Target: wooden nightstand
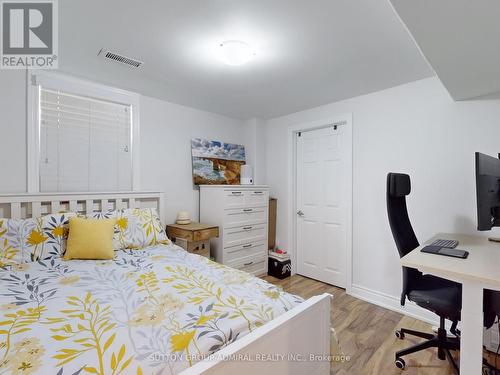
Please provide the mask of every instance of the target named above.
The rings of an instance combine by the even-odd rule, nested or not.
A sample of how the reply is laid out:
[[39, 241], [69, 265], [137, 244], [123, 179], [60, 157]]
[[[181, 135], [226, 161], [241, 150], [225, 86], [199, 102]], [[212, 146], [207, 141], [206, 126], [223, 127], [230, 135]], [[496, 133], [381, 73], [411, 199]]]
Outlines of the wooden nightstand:
[[208, 258], [210, 257], [210, 239], [219, 236], [219, 227], [217, 226], [193, 222], [192, 223], [183, 225], [179, 224], [173, 224], [167, 225], [167, 235], [174, 243], [189, 252], [204, 256]]

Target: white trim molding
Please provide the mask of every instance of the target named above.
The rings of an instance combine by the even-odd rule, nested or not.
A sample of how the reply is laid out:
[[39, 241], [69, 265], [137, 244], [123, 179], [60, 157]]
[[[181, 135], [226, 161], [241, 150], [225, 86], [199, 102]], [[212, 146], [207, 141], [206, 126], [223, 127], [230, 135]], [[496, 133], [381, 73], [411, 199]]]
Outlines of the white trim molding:
[[439, 320], [435, 314], [418, 306], [414, 303], [407, 300], [404, 307], [400, 305], [400, 298], [378, 291], [364, 287], [359, 285], [353, 284], [349, 293], [348, 294], [354, 297], [379, 306], [402, 314], [434, 325], [439, 325]]
[[288, 238], [288, 243], [291, 250], [292, 274], [296, 274], [297, 266], [296, 222], [296, 159], [297, 155], [296, 144], [296, 134], [302, 131], [318, 129], [337, 124], [341, 124], [346, 127], [346, 135], [349, 141], [347, 147], [347, 151], [348, 157], [346, 161], [347, 165], [348, 181], [347, 198], [348, 202], [347, 207], [346, 246], [347, 251], [345, 268], [346, 270], [346, 290], [348, 294], [351, 292], [352, 282], [352, 256], [353, 252], [352, 245], [352, 216], [353, 204], [352, 191], [353, 187], [352, 142], [353, 113], [348, 113], [312, 122], [294, 125], [288, 128], [288, 147], [287, 151], [288, 159], [288, 185], [290, 189], [288, 196], [288, 205], [289, 211], [287, 216]]
[[19, 194], [0, 194], [0, 217], [17, 219], [34, 217], [35, 218], [44, 215], [63, 211], [76, 212], [83, 214], [88, 214], [93, 212], [106, 211], [110, 209], [141, 208], [156, 208], [163, 225], [166, 217], [165, 210], [166, 208], [164, 194], [161, 192], [134, 191], [136, 192], [90, 192], [45, 193], [31, 194], [27, 193]]
[[41, 71], [27, 71], [27, 161], [27, 193], [38, 193], [40, 189], [39, 173], [40, 135], [40, 91], [42, 87], [54, 90], [59, 90], [74, 94], [131, 106], [131, 115], [132, 175], [132, 191], [140, 191], [140, 95], [135, 93], [58, 73]]

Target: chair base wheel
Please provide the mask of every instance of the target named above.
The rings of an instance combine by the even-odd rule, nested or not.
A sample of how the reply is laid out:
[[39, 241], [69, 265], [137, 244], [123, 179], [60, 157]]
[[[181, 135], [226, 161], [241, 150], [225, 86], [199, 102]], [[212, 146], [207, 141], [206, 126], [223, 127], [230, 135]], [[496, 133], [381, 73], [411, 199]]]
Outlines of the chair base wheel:
[[399, 330], [397, 330], [395, 331], [395, 335], [398, 339], [402, 339], [400, 340], [404, 339], [405, 336], [403, 332]]
[[404, 370], [406, 365], [404, 360], [401, 358], [397, 358], [395, 362], [396, 367], [399, 369]]

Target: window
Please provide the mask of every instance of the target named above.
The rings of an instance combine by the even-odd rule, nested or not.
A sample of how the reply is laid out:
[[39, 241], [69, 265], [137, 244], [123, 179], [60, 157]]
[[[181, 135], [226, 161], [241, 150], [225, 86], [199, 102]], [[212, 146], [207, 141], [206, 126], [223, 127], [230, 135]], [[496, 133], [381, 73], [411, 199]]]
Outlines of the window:
[[137, 128], [137, 97], [130, 97], [128, 93], [72, 79], [56, 79], [37, 76], [32, 96], [33, 116], [33, 128], [32, 137], [35, 144], [29, 157], [33, 165], [28, 171], [29, 183], [29, 192], [96, 192], [131, 191], [137, 189]]
[[41, 88], [40, 104], [40, 192], [68, 191], [131, 191], [131, 125], [130, 106], [104, 101]]

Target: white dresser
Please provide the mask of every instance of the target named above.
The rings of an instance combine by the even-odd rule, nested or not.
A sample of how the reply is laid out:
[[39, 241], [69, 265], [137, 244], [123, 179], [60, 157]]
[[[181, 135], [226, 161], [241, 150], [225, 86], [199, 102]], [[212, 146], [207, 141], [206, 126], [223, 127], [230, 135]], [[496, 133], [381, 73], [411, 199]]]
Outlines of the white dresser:
[[262, 275], [267, 273], [268, 263], [267, 259], [268, 233], [268, 220], [269, 190], [268, 186], [250, 185], [200, 185], [200, 222], [218, 225], [220, 232], [219, 237], [211, 242], [211, 255], [215, 257], [217, 262], [242, 270], [255, 275]]

